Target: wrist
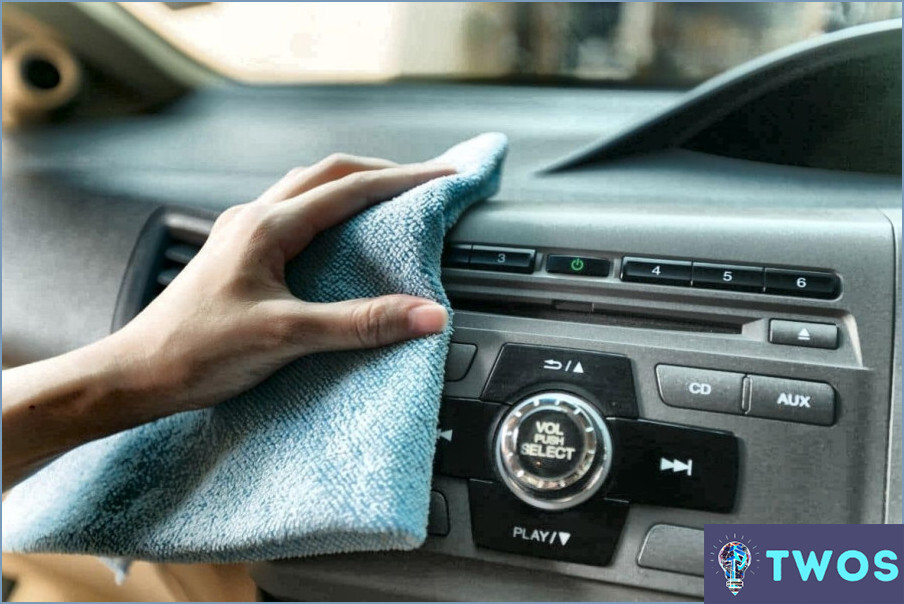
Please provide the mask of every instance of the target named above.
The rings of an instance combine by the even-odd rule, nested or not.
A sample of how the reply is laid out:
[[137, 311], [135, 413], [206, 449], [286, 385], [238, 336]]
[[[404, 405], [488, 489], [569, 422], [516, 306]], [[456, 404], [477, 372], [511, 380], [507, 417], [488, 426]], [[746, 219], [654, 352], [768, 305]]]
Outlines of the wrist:
[[101, 404], [105, 416], [110, 416], [129, 427], [157, 419], [171, 413], [167, 408], [166, 401], [170, 400], [177, 378], [173, 371], [160, 367], [151, 351], [131, 334], [128, 330], [124, 329], [109, 336], [86, 349], [101, 369], [96, 375], [99, 389], [103, 394]]
[[150, 421], [166, 414], [158, 409], [154, 390], [150, 385], [139, 357], [122, 346], [119, 339], [110, 337], [88, 346], [57, 357], [4, 371], [3, 382], [3, 467], [4, 489], [20, 480], [54, 458], [80, 445]]

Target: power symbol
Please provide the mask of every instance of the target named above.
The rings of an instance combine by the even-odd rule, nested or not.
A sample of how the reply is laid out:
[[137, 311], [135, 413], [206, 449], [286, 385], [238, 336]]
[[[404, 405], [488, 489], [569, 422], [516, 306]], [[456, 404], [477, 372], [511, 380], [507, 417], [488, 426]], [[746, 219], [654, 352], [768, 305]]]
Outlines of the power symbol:
[[570, 266], [572, 271], [577, 272], [581, 272], [584, 268], [584, 261], [580, 258], [574, 258], [571, 262]]

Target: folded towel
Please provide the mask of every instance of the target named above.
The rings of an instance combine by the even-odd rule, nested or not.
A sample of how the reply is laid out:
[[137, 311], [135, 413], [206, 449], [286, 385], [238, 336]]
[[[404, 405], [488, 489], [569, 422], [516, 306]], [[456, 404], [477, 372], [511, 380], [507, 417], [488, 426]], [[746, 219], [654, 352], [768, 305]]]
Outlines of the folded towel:
[[[375, 350], [314, 354], [295, 361], [249, 392], [213, 408], [179, 414], [83, 446], [64, 456], [12, 490], [3, 505], [2, 524], [3, 548], [14, 551], [85, 553], [162, 561], [197, 562], [237, 562], [344, 552], [417, 548], [425, 539], [433, 458], [445, 358], [452, 328], [444, 333]], [[326, 302], [396, 293], [427, 297], [449, 306], [439, 278], [443, 237], [467, 207], [496, 193], [507, 139], [500, 134], [485, 134], [450, 149], [437, 160], [457, 166], [459, 173], [432, 181], [368, 210], [320, 236], [286, 268], [289, 288], [303, 300]]]

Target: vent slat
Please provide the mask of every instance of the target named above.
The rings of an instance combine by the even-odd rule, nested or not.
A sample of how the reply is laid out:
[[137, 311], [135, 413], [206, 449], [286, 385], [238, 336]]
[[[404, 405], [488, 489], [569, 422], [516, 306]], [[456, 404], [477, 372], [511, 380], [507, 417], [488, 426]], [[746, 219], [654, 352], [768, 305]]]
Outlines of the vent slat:
[[184, 243], [177, 243], [167, 247], [164, 253], [165, 258], [173, 262], [179, 263], [184, 265], [191, 261], [200, 250], [199, 247]]
[[169, 285], [179, 274], [182, 270], [179, 268], [170, 268], [162, 270], [157, 277], [157, 282], [161, 287], [165, 287]]

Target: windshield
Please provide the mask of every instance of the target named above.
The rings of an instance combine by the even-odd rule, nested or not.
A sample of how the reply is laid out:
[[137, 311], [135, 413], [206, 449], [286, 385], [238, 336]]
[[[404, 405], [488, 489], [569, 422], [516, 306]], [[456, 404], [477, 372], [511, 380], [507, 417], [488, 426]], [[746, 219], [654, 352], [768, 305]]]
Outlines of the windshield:
[[875, 2], [747, 3], [317, 3], [149, 3], [121, 3], [126, 9], [180, 49], [227, 77], [250, 83], [272, 83], [386, 80], [392, 78], [441, 78], [571, 84], [616, 83], [629, 86], [683, 86], [695, 84], [737, 64], [790, 43], [854, 25], [901, 16], [901, 3]]

